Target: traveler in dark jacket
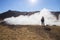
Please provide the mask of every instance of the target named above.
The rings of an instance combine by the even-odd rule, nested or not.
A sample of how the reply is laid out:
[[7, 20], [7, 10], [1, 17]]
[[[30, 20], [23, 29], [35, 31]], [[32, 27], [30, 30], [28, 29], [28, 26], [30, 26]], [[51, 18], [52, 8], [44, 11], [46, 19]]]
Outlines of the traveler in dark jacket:
[[41, 24], [44, 25], [44, 20], [45, 22], [43, 15], [41, 19]]

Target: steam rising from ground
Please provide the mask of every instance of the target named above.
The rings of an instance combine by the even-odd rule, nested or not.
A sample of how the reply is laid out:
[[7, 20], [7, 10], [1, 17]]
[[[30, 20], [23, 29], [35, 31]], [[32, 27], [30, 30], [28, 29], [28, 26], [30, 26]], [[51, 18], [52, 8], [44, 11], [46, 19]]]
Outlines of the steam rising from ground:
[[45, 19], [45, 26], [46, 24], [53, 25], [60, 25], [60, 21], [59, 20], [57, 21], [54, 15], [52, 15], [50, 11], [47, 9], [46, 8], [42, 9], [40, 12], [30, 15], [32, 16], [25, 16], [21, 15], [17, 17], [12, 17], [4, 19], [4, 20], [7, 24], [14, 25], [41, 25], [41, 21], [42, 15]]

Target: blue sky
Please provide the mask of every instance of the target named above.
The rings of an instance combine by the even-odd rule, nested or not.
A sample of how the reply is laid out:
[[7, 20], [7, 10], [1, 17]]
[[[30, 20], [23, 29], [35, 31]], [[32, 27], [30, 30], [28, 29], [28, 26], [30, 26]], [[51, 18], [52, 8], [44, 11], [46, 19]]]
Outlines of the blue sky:
[[[50, 9], [54, 11], [60, 11], [60, 0], [39, 0], [36, 2], [38, 3], [34, 5], [33, 3], [29, 3], [29, 0], [0, 0], [0, 13], [3, 12], [8, 11], [6, 10], [10, 10], [23, 11], [38, 11], [44, 8]], [[33, 5], [32, 6], [32, 4], [33, 4]]]

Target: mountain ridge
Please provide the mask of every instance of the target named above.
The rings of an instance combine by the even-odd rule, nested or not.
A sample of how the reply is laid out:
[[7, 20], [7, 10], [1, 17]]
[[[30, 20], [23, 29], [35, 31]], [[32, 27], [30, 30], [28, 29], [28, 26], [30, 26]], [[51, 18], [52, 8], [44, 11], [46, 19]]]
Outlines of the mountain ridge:
[[[20, 15], [24, 15], [25, 17], [25, 15], [29, 16], [35, 13], [41, 12], [39, 11], [28, 12], [23, 12], [17, 11], [9, 10], [0, 14], [0, 20], [2, 20], [6, 18], [13, 17], [11, 16], [16, 17]], [[58, 19], [60, 12], [60, 11], [51, 11], [52, 14], [56, 16], [57, 20]]]

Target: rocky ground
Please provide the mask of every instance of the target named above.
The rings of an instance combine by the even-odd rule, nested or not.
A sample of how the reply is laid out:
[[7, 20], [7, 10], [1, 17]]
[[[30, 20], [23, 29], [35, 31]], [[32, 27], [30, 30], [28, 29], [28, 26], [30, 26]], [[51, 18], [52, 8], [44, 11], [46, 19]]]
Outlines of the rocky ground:
[[21, 25], [17, 26], [11, 25], [13, 26], [9, 25], [0, 25], [0, 40], [60, 40], [60, 27], [58, 26], [45, 26], [33, 25]]

